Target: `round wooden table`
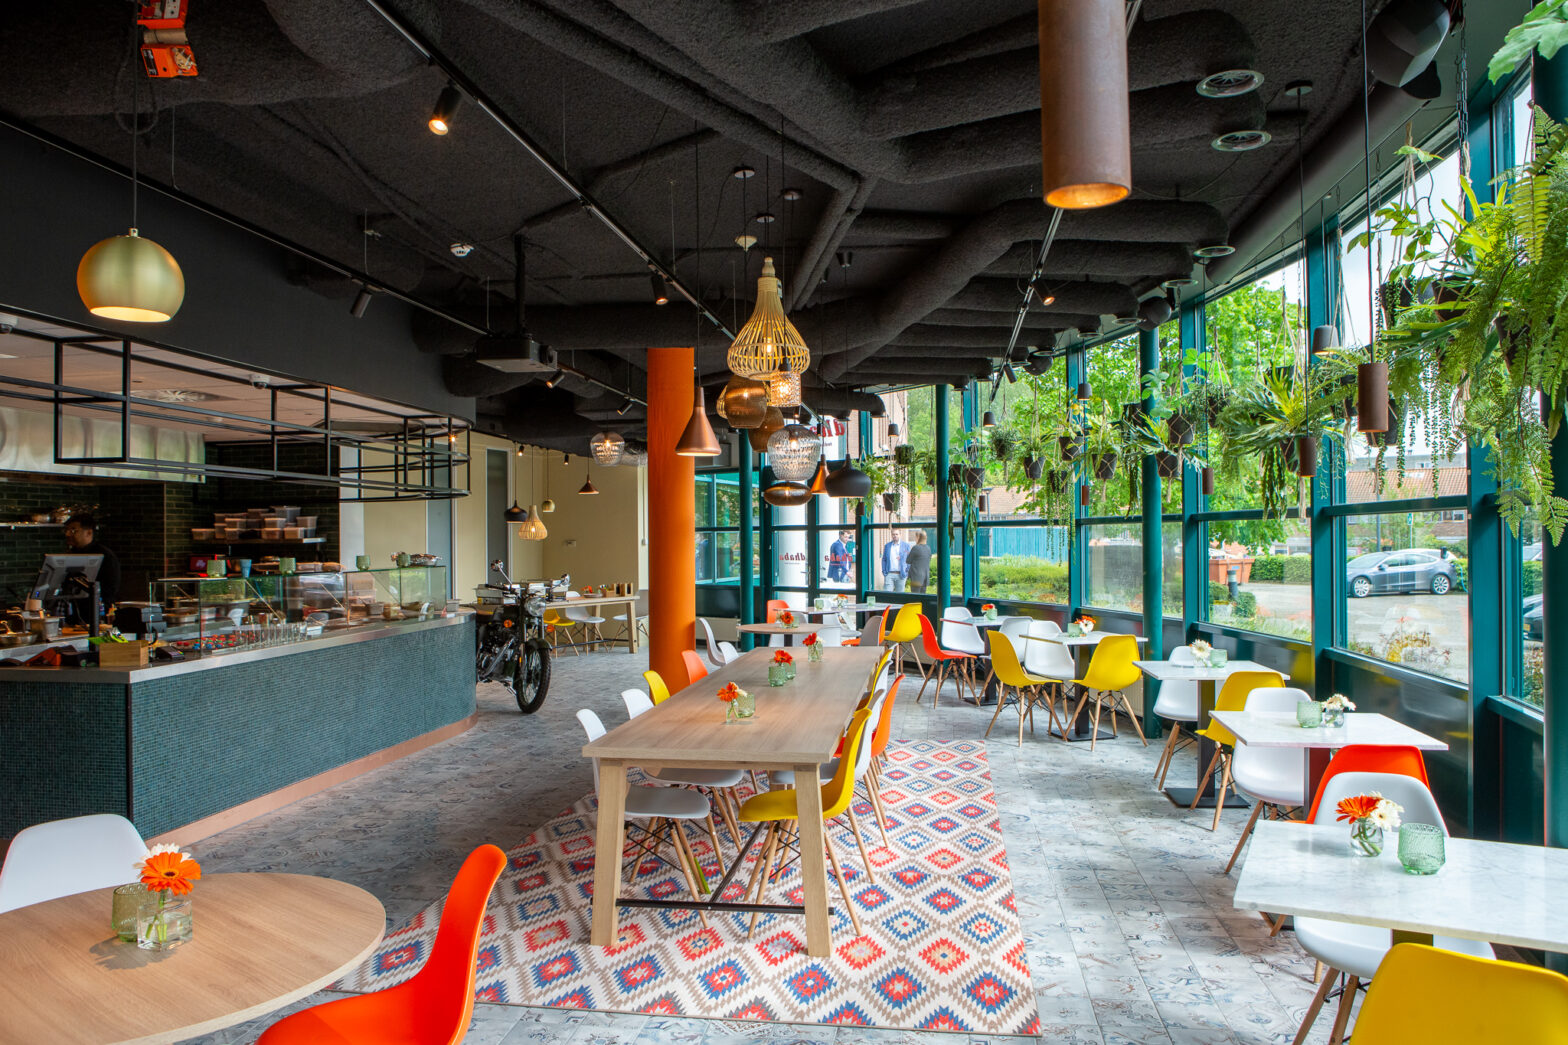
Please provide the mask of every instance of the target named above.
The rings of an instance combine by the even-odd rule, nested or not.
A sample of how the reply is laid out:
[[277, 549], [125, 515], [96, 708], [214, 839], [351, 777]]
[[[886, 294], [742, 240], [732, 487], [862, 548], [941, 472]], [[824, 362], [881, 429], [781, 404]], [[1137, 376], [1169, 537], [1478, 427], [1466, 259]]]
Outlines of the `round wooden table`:
[[105, 889], [64, 897], [0, 914], [0, 1042], [95, 1043], [171, 1043], [260, 1017], [329, 985], [368, 957], [383, 937], [386, 913], [377, 898], [355, 886], [329, 879], [294, 874], [232, 873], [206, 876], [193, 889], [193, 938], [172, 951], [157, 954], [120, 940], [110, 930], [111, 890]]

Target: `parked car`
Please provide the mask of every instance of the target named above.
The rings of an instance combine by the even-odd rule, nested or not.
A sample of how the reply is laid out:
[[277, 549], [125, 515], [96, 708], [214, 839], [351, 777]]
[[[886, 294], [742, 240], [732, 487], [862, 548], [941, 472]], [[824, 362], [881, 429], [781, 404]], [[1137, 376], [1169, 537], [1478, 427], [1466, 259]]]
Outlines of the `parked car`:
[[1362, 598], [1375, 594], [1390, 594], [1398, 592], [1430, 591], [1433, 595], [1443, 595], [1459, 586], [1458, 572], [1453, 560], [1434, 549], [1408, 549], [1400, 551], [1368, 553], [1349, 560], [1346, 569], [1346, 589], [1353, 597]]
[[1523, 625], [1526, 637], [1536, 641], [1544, 641], [1544, 618], [1543, 595], [1537, 594], [1525, 598], [1522, 603], [1523, 613]]

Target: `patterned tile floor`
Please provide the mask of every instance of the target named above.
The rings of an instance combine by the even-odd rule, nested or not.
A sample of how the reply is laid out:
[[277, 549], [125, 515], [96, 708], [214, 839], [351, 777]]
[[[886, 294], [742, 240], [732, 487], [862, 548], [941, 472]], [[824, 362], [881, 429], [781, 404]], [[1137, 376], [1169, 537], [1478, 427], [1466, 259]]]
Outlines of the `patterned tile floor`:
[[[1016, 719], [1006, 710], [987, 746], [1045, 1042], [1158, 1045], [1289, 1042], [1312, 995], [1311, 968], [1288, 931], [1272, 941], [1261, 918], [1231, 908], [1234, 879], [1220, 873], [1245, 816], [1228, 811], [1217, 834], [1207, 831], [1209, 815], [1177, 809], [1152, 787], [1158, 742], [1142, 748], [1131, 733], [1091, 750], [1035, 735], [1015, 744]], [[278, 870], [326, 875], [359, 884], [382, 899], [391, 924], [409, 917], [443, 892], [467, 851], [484, 841], [510, 847], [592, 788], [575, 710], [590, 706], [612, 725], [625, 719], [618, 691], [640, 685], [645, 659], [621, 651], [557, 659], [551, 692], [540, 713], [523, 717], [499, 687], [480, 687], [480, 724], [459, 738], [196, 844], [196, 854], [208, 870]], [[915, 1038], [963, 1040], [956, 1035], [729, 1022], [478, 1005], [468, 1045], [571, 1041], [572, 1045], [710, 1045], [757, 1042], [875, 1045]], [[905, 739], [981, 737], [992, 713], [958, 702], [949, 686], [938, 710], [905, 697], [895, 713], [895, 734]], [[197, 1040], [212, 1044], [252, 1042], [277, 1014]], [[1177, 758], [1171, 778], [1185, 782], [1196, 774], [1191, 749]], [[1326, 1041], [1329, 1019], [1320, 1019], [1311, 1041]]]

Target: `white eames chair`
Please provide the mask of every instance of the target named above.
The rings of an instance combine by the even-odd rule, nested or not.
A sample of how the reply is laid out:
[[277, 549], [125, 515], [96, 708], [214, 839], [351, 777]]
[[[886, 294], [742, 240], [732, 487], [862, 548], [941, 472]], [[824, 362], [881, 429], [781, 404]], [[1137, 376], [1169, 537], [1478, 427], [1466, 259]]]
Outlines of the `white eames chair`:
[[[1288, 810], [1306, 807], [1302, 766], [1303, 750], [1290, 748], [1256, 748], [1238, 741], [1232, 757], [1232, 777], [1235, 791], [1254, 800], [1253, 810], [1224, 871], [1228, 874], [1239, 857], [1260, 815], [1267, 811], [1271, 819], [1287, 818]], [[1288, 687], [1259, 687], [1248, 694], [1245, 710], [1249, 712], [1293, 712], [1297, 704], [1311, 699], [1302, 689]]]
[[[1156, 787], [1162, 789], [1173, 757], [1181, 745], [1193, 743], [1192, 737], [1182, 735], [1181, 724], [1196, 725], [1199, 719], [1200, 705], [1198, 682], [1181, 680], [1173, 681], [1161, 681], [1153, 712], [1156, 716], [1172, 723], [1155, 771]], [[1191, 666], [1197, 665], [1190, 646], [1183, 645], [1172, 649], [1168, 659], [1171, 664]]]
[[124, 817], [114, 814], [94, 814], [37, 824], [20, 830], [13, 838], [0, 871], [0, 912], [83, 892], [130, 883], [137, 878], [132, 866], [145, 857], [147, 848], [137, 829]]

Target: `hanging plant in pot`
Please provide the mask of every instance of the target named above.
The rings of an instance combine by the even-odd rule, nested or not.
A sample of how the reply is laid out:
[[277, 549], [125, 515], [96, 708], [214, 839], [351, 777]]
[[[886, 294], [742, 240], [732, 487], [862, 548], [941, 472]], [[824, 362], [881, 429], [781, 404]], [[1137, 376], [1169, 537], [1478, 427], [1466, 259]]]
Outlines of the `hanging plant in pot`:
[[1120, 419], [1112, 416], [1110, 405], [1102, 403], [1099, 409], [1086, 411], [1083, 450], [1093, 475], [1102, 482], [1110, 480], [1114, 474], [1124, 439], [1123, 431]]
[[1281, 515], [1293, 500], [1304, 504], [1300, 484], [1303, 453], [1311, 457], [1312, 473], [1316, 470], [1316, 454], [1321, 442], [1342, 440], [1343, 434], [1335, 425], [1330, 395], [1323, 394], [1318, 375], [1331, 379], [1337, 372], [1353, 366], [1351, 355], [1335, 350], [1320, 354], [1310, 373], [1269, 374], [1260, 382], [1239, 387], [1221, 417], [1222, 463], [1228, 477], [1240, 478], [1240, 462], [1246, 455], [1256, 455], [1261, 469], [1260, 490], [1264, 515]]

